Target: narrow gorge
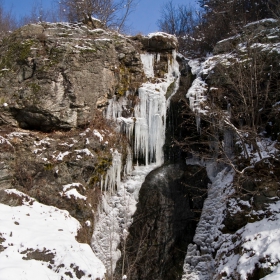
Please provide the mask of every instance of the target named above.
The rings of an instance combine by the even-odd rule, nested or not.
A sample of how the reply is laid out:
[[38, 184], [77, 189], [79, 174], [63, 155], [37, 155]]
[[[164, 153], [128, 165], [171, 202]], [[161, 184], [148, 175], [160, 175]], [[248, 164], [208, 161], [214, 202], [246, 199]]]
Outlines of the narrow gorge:
[[[253, 280], [257, 279], [272, 280], [279, 275], [280, 254], [273, 248], [279, 248], [280, 217], [279, 208], [279, 110], [280, 32], [278, 20], [268, 19], [246, 25], [238, 35], [218, 42], [213, 52], [205, 57], [187, 58], [177, 52], [178, 42], [175, 36], [160, 32], [147, 35], [126, 36], [106, 29], [96, 20], [94, 28], [81, 23], [43, 23], [26, 25], [14, 31], [2, 40], [0, 46], [0, 220], [0, 279], [15, 279], [19, 275], [24, 275], [22, 279], [102, 279], [206, 280], [231, 279]], [[256, 114], [258, 122], [257, 129], [252, 124]]]

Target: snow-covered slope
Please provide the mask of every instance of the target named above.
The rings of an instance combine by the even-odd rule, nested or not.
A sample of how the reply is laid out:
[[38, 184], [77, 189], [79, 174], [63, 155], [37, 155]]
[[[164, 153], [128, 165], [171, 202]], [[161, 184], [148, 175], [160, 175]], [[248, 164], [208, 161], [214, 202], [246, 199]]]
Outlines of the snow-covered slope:
[[17, 279], [21, 280], [44, 279], [95, 279], [104, 277], [105, 272], [105, 268], [101, 261], [95, 256], [88, 244], [82, 244], [77, 242], [75, 238], [80, 227], [80, 223], [77, 220], [70, 216], [68, 212], [54, 207], [41, 204], [24, 194], [13, 189], [5, 190], [14, 200], [16, 196], [22, 201], [22, 205], [16, 206], [11, 206], [0, 204], [0, 280]]
[[[198, 133], [205, 137], [205, 129], [214, 128], [210, 134], [213, 140], [212, 149], [209, 153], [201, 154], [196, 162], [208, 166], [209, 178], [212, 180], [192, 244], [189, 245], [185, 260], [183, 280], [201, 280], [232, 279], [248, 280], [261, 279], [279, 279], [280, 255], [279, 251], [280, 215], [279, 186], [280, 177], [279, 168], [279, 88], [272, 86], [271, 80], [278, 81], [279, 50], [279, 24], [277, 20], [268, 19], [250, 24], [244, 27], [243, 33], [218, 43], [213, 53], [203, 60], [190, 60], [189, 65], [195, 78], [192, 85], [187, 93], [190, 107], [196, 117]], [[225, 166], [225, 169], [217, 174], [213, 170], [213, 161], [202, 160], [210, 155], [219, 166]], [[255, 112], [259, 117], [256, 127], [251, 124], [255, 122]], [[202, 124], [201, 120], [206, 120], [210, 125]], [[263, 98], [267, 93], [269, 102]], [[250, 121], [246, 116], [253, 115]], [[255, 72], [251, 77], [253, 67]]]

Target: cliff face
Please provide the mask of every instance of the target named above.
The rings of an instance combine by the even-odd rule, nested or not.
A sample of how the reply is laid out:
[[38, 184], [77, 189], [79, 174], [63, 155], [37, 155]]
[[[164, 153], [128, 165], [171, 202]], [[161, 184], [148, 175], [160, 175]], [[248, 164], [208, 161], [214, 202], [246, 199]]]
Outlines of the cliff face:
[[[244, 27], [243, 33], [218, 43], [213, 53], [206, 58], [191, 60], [176, 54], [177, 40], [171, 35], [158, 33], [147, 36], [126, 37], [107, 30], [89, 28], [85, 25], [60, 23], [54, 24], [46, 23], [25, 26], [17, 30], [0, 43], [0, 204], [5, 228], [0, 231], [0, 260], [0, 271], [7, 268], [16, 257], [22, 267], [31, 260], [43, 267], [45, 275], [53, 279], [56, 272], [63, 278], [93, 279], [111, 276], [116, 265], [116, 278], [121, 278], [125, 272], [132, 279], [213, 279], [259, 279], [277, 270], [280, 257], [278, 252], [273, 251], [273, 244], [278, 245], [277, 236], [280, 226], [279, 209], [279, 88], [279, 21], [265, 20]], [[22, 239], [14, 234], [32, 229], [32, 212], [43, 231], [35, 232], [43, 238], [38, 242], [23, 235]], [[48, 237], [58, 233], [60, 239], [66, 238], [68, 242], [48, 243]], [[264, 232], [266, 222], [273, 230]], [[69, 259], [63, 260], [64, 252], [69, 253]], [[35, 279], [31, 268], [27, 274]], [[92, 262], [83, 262], [83, 255]], [[265, 241], [266, 247], [260, 245]]]
[[[40, 272], [54, 279], [54, 273], [58, 273], [63, 279], [78, 278], [96, 279], [104, 277], [105, 268], [103, 263], [98, 260], [86, 244], [80, 245], [74, 237], [80, 242], [91, 244], [92, 235], [100, 214], [104, 210], [111, 196], [119, 191], [120, 181], [131, 173], [133, 157], [147, 163], [156, 161], [161, 162], [162, 148], [164, 137], [166, 96], [172, 94], [179, 75], [173, 65], [177, 65], [175, 51], [177, 44], [176, 38], [167, 34], [155, 34], [149, 37], [125, 37], [119, 34], [101, 29], [92, 29], [82, 25], [44, 23], [25, 26], [17, 30], [1, 42], [0, 77], [0, 108], [1, 132], [0, 199], [5, 226], [0, 232], [0, 258], [6, 254], [11, 262], [19, 258], [19, 272], [29, 260], [34, 261], [34, 266], [25, 270], [30, 280], [34, 277], [38, 262], [44, 266]], [[19, 238], [9, 232], [14, 223], [8, 217], [15, 210], [16, 227], [13, 231], [19, 233], [27, 231], [30, 235]], [[56, 246], [54, 241], [48, 242], [48, 235], [53, 236], [59, 230], [59, 238], [63, 238], [63, 230], [67, 241]], [[41, 220], [37, 234], [41, 236], [40, 242], [29, 237], [35, 229], [27, 224], [37, 223]], [[62, 259], [68, 243], [78, 255], [69, 254], [69, 263]], [[154, 138], [150, 139], [147, 128], [152, 119], [157, 121], [153, 128]], [[120, 121], [125, 122], [132, 127], [131, 138], [126, 135], [125, 125], [119, 126]], [[7, 263], [2, 262], [0, 269], [6, 269], [5, 275], [13, 278], [12, 271], [6, 268]], [[88, 264], [77, 256], [81, 253], [93, 263]], [[156, 143], [158, 128], [161, 136], [160, 146]], [[27, 219], [19, 213], [27, 208]], [[131, 147], [138, 147], [138, 152], [131, 154]], [[18, 247], [16, 251], [10, 250], [12, 246]], [[142, 131], [147, 136], [143, 142]], [[134, 135], [138, 135], [138, 140], [134, 140]], [[103, 234], [107, 229], [101, 228]], [[107, 203], [105, 198], [109, 194]]]
[[218, 43], [213, 54], [203, 60], [189, 60], [195, 78], [187, 93], [191, 110], [195, 113], [198, 134], [191, 139], [195, 140], [185, 146], [195, 157], [188, 162], [200, 162], [208, 168], [208, 175], [212, 181], [195, 234], [193, 241], [189, 246], [185, 261], [183, 279], [275, 279], [279, 277], [279, 254], [274, 252], [274, 247], [278, 242], [275, 234], [279, 229], [279, 215], [278, 211], [279, 199], [279, 100], [279, 63], [280, 59], [279, 44], [279, 21], [272, 19], [268, 19], [248, 24], [240, 34]]
[[[1, 70], [0, 77], [1, 122], [18, 126], [22, 128], [48, 131], [56, 129], [67, 129], [84, 126], [93, 120], [97, 110], [106, 107], [108, 100], [115, 95], [122, 96], [128, 91], [135, 93], [139, 86], [146, 81], [140, 57], [140, 53], [146, 49], [163, 52], [176, 48], [176, 39], [164, 40], [160, 37], [151, 39], [138, 37], [130, 39], [119, 34], [101, 29], [89, 29], [85, 26], [65, 24], [49, 24], [45, 24], [24, 26], [3, 40], [0, 50], [1, 54], [0, 66]], [[164, 73], [164, 69], [158, 70]]]

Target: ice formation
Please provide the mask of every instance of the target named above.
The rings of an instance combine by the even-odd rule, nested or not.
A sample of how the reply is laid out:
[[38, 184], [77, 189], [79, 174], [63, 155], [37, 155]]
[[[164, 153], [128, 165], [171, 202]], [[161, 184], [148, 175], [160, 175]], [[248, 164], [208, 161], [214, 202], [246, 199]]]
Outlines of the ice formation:
[[[163, 162], [163, 153], [162, 149], [165, 139], [166, 115], [167, 101], [165, 96], [169, 86], [175, 82], [174, 92], [176, 92], [178, 86], [179, 68], [176, 58], [176, 53], [174, 50], [172, 58], [168, 63], [168, 72], [165, 76], [165, 79], [158, 79], [156, 83], [147, 82], [139, 88], [138, 93], [139, 102], [134, 109], [134, 116], [127, 118], [122, 117], [124, 108], [129, 105], [127, 97], [121, 97], [118, 99], [115, 97], [109, 101], [106, 117], [116, 120], [120, 124], [120, 128], [132, 144], [134, 153], [134, 159], [144, 162], [146, 166], [151, 163], [155, 163], [160, 166]], [[160, 59], [160, 55], [154, 54], [142, 54], [141, 57], [144, 68], [147, 78], [151, 77], [151, 73], [153, 73], [153, 62]], [[130, 95], [129, 91], [126, 95]]]
[[[104, 187], [105, 192], [107, 189], [110, 194], [111, 194], [115, 191], [115, 187], [117, 191], [118, 190], [120, 185], [121, 179], [122, 158], [122, 155], [116, 150], [112, 152], [112, 164], [110, 168], [108, 170], [105, 177]], [[104, 183], [102, 181], [101, 188], [101, 192], [103, 188], [102, 184]]]
[[[120, 132], [126, 135], [128, 140], [131, 145], [131, 150], [129, 149], [124, 172], [126, 179], [122, 182], [120, 176], [122, 171], [121, 156], [117, 151], [114, 151], [112, 167], [108, 170], [104, 184], [103, 189], [112, 190], [103, 194], [102, 203], [102, 209], [99, 209], [97, 216], [92, 242], [92, 247], [98, 258], [102, 260], [109, 273], [113, 272], [117, 261], [121, 255], [118, 246], [123, 238], [122, 233], [127, 231], [132, 222], [132, 216], [136, 209], [136, 205], [140, 188], [147, 174], [155, 168], [163, 163], [164, 158], [163, 151], [163, 147], [165, 140], [166, 116], [166, 111], [168, 103], [166, 99], [166, 94], [170, 86], [173, 85], [173, 92], [175, 93], [178, 87], [179, 81], [179, 66], [176, 60], [176, 53], [174, 50], [172, 57], [168, 63], [168, 73], [166, 73], [164, 79], [157, 79], [156, 83], [148, 82], [142, 85], [138, 90], [138, 97], [139, 101], [134, 108], [133, 113], [130, 117], [123, 117], [123, 114], [127, 107], [131, 106], [128, 95], [132, 93], [127, 92], [125, 96], [109, 100], [109, 104], [106, 112], [106, 117], [118, 121]], [[154, 76], [153, 66], [154, 62], [160, 60], [160, 55], [156, 54], [142, 54], [141, 57], [145, 73], [148, 79]], [[132, 166], [133, 158], [135, 162], [140, 162], [136, 166]]]

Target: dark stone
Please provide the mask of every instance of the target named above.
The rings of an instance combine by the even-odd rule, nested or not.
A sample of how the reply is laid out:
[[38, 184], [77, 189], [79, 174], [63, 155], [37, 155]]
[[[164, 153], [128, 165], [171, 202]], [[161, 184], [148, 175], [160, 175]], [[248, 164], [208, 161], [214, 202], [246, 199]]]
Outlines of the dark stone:
[[223, 222], [223, 223], [225, 226], [223, 229], [223, 233], [233, 233], [235, 232], [244, 226], [248, 223], [248, 217], [245, 215], [249, 213], [250, 212], [241, 211], [243, 212], [238, 212], [233, 215], [230, 214], [232, 213], [227, 212], [227, 214]]
[[[134, 222], [129, 230], [130, 233], [127, 240], [124, 271], [129, 279], [162, 279], [181, 279], [183, 263], [188, 245], [192, 241], [206, 194], [206, 188], [209, 181], [205, 169], [198, 166], [187, 166], [183, 164], [169, 164], [161, 167], [151, 172], [147, 177], [141, 188], [137, 210], [134, 216]], [[117, 263], [116, 274], [116, 279], [120, 279], [123, 258]]]
[[33, 249], [28, 249], [25, 251], [21, 252], [21, 254], [26, 254], [26, 256], [21, 259], [28, 260], [35, 260], [39, 261], [48, 262], [51, 264], [55, 264], [54, 263], [55, 254], [51, 252], [50, 251], [45, 249], [42, 251], [38, 250], [38, 249], [34, 251]]
[[177, 48], [178, 46], [178, 42], [176, 37], [172, 35], [165, 33], [161, 32], [158, 32], [158, 33], [152, 36], [136, 36], [132, 37], [132, 40], [137, 40], [141, 42], [143, 46], [144, 49], [148, 51], [158, 52], [167, 51], [171, 51]]
[[248, 276], [247, 274], [247, 279], [250, 280], [258, 280], [266, 276], [272, 272], [270, 268], [268, 267], [266, 268], [262, 267], [261, 268], [259, 264], [255, 264], [255, 268]]

